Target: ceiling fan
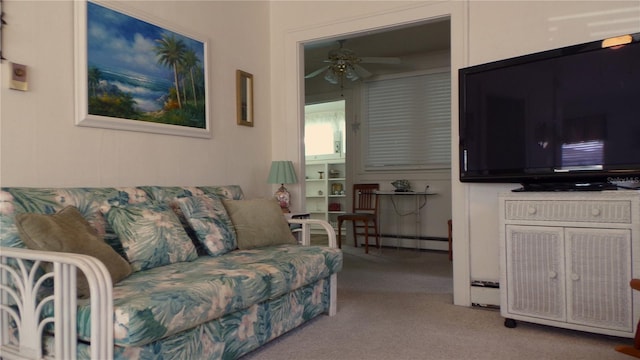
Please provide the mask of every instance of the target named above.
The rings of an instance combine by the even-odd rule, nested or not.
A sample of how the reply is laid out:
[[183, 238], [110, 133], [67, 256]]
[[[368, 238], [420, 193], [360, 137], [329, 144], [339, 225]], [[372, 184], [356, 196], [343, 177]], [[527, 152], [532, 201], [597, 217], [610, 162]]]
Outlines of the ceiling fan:
[[344, 47], [345, 40], [338, 40], [339, 48], [329, 51], [327, 59], [323, 62], [330, 63], [306, 75], [305, 78], [311, 78], [319, 75], [325, 73], [324, 79], [333, 84], [340, 84], [342, 89], [345, 77], [349, 81], [354, 81], [372, 76], [373, 74], [360, 65], [366, 63], [389, 64], [398, 64], [401, 62], [400, 58], [394, 57], [360, 57], [352, 50]]

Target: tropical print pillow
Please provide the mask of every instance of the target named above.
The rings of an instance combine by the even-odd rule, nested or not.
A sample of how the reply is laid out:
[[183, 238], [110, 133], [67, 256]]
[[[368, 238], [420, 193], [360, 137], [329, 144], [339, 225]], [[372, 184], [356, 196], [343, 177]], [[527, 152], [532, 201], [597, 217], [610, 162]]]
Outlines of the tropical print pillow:
[[125, 253], [134, 271], [139, 271], [179, 262], [191, 261], [197, 258], [196, 250], [177, 217], [166, 203], [149, 202], [141, 204], [129, 204], [122, 206], [112, 206], [105, 215], [108, 223], [120, 239]]
[[236, 235], [232, 223], [221, 200], [214, 196], [195, 196], [181, 198], [175, 200], [184, 216], [194, 231], [199, 242], [203, 244], [205, 250], [208, 255], [215, 256], [221, 255], [237, 248]]

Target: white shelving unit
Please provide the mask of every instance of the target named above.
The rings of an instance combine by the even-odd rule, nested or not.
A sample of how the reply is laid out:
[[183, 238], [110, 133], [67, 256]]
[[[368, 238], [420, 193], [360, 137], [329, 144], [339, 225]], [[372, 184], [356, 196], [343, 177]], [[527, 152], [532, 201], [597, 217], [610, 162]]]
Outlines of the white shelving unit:
[[335, 159], [323, 160], [307, 159], [305, 168], [306, 196], [306, 211], [310, 214], [311, 218], [326, 220], [337, 230], [337, 216], [346, 212], [347, 198], [346, 179], [345, 177], [346, 171], [344, 158]]
[[596, 193], [517, 193], [500, 194], [500, 198], [501, 312], [507, 327], [515, 327], [515, 320], [519, 320], [603, 334], [633, 338], [636, 325], [640, 317], [640, 296], [630, 288], [629, 281], [640, 276], [640, 193], [633, 191], [604, 191]]

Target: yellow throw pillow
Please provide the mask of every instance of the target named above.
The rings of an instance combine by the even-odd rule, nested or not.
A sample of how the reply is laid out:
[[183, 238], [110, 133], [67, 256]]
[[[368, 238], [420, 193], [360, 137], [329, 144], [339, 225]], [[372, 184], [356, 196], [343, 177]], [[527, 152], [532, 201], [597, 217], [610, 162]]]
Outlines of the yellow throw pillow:
[[[101, 261], [107, 268], [114, 284], [130, 275], [132, 270], [130, 264], [108, 245], [99, 239], [95, 231], [83, 216], [78, 209], [72, 206], [67, 206], [55, 214], [24, 213], [16, 215], [16, 224], [21, 238], [28, 248], [35, 250], [62, 252], [90, 255]], [[78, 270], [77, 292], [79, 297], [88, 297], [90, 293], [87, 280], [83, 273]]]

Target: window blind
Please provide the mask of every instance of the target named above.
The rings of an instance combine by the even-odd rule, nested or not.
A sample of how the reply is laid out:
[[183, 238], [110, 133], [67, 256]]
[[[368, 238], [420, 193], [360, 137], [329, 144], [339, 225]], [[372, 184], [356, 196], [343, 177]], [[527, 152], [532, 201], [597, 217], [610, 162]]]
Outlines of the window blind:
[[430, 169], [450, 167], [451, 148], [450, 75], [449, 70], [441, 72], [368, 82], [365, 86], [365, 111], [367, 126], [365, 157], [365, 170], [376, 170], [400, 168], [405, 169]]

